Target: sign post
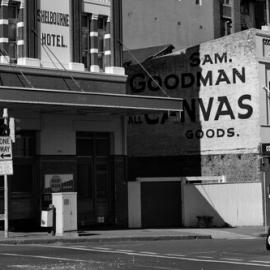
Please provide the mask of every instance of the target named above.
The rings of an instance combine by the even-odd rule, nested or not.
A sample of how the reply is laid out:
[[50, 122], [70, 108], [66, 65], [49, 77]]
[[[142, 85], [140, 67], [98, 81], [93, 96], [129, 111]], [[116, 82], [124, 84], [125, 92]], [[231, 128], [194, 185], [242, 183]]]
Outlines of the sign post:
[[4, 232], [5, 238], [9, 238], [9, 224], [8, 211], [9, 207], [8, 202], [8, 175], [12, 175], [13, 173], [12, 152], [12, 144], [10, 136], [9, 138], [8, 116], [8, 111], [5, 107], [5, 109], [3, 109], [3, 120], [4, 128], [2, 128], [2, 133], [0, 137], [0, 175], [4, 175]]

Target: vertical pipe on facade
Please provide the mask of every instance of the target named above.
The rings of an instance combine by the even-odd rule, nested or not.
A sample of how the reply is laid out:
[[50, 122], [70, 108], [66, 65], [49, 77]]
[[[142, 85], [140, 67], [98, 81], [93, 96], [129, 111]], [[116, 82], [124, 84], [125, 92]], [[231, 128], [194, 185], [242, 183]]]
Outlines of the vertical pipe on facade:
[[112, 66], [118, 66], [118, 67], [122, 66], [122, 49], [123, 51], [122, 44], [122, 0], [111, 0], [111, 32], [110, 30], [111, 36], [111, 60]]
[[0, 10], [0, 49], [2, 49], [0, 53], [0, 63], [9, 63], [10, 61], [10, 57], [5, 53], [8, 52], [9, 41], [8, 34], [8, 10], [9, 0], [3, 0], [1, 1]]
[[266, 24], [269, 25], [270, 23], [270, 9], [269, 11], [270, 5], [270, 0], [266, 0], [266, 20], [267, 20]]
[[106, 32], [104, 36], [104, 61], [105, 67], [107, 67], [111, 66], [111, 38], [110, 29], [111, 31], [110, 22], [110, 16], [107, 17], [106, 28]]
[[24, 0], [21, 0], [20, 5], [18, 17], [17, 28], [17, 59], [22, 58], [25, 56], [24, 53], [24, 44], [25, 46], [24, 35]]
[[72, 62], [77, 62], [77, 63], [81, 62], [81, 35], [80, 31], [81, 27], [81, 18], [82, 14], [83, 2], [82, 0], [73, 0], [70, 2], [71, 12], [71, 20], [70, 18], [71, 25], [72, 39], [71, 48], [72, 58]]
[[98, 57], [98, 16], [97, 14], [93, 14], [91, 15], [90, 26], [90, 67], [90, 71], [95, 72], [99, 72]]

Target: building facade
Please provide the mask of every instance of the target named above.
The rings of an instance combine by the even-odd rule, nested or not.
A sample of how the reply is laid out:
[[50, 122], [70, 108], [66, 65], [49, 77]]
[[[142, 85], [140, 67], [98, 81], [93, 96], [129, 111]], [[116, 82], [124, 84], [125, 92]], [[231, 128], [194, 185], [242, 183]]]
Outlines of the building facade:
[[[139, 180], [141, 187], [145, 186], [148, 197], [155, 190], [154, 181], [159, 187], [159, 197], [164, 194], [166, 185], [178, 186], [179, 191], [174, 201], [181, 201], [181, 185], [170, 178], [177, 177], [210, 178], [224, 175], [227, 183], [217, 184], [217, 191], [227, 184], [234, 183], [260, 183], [264, 193], [253, 201], [254, 205], [260, 205], [258, 209], [264, 209], [265, 213], [269, 213], [268, 187], [270, 182], [268, 159], [269, 155], [263, 156], [262, 146], [269, 145], [269, 32], [253, 29], [249, 29], [169, 54], [148, 60], [142, 65], [133, 65], [128, 68], [128, 91], [134, 94], [157, 95], [163, 96], [165, 92], [170, 96], [183, 98], [183, 111], [179, 121], [173, 121], [165, 114], [146, 114], [129, 117], [128, 128], [129, 181], [135, 181], [139, 179], [155, 178], [155, 181]], [[241, 223], [233, 224], [251, 225], [249, 217]], [[212, 208], [215, 208], [209, 194], [207, 198], [210, 202]], [[181, 216], [173, 224], [181, 225]], [[172, 200], [166, 192], [166, 202]], [[264, 217], [265, 222], [269, 223], [269, 217]], [[164, 182], [160, 182], [157, 178], [165, 178]], [[142, 193], [142, 199], [147, 200], [146, 195]], [[185, 201], [187, 212], [189, 202]]]
[[[182, 107], [180, 100], [126, 95], [126, 76], [122, 64], [122, 50], [119, 42], [122, 38], [121, 1], [117, 0], [58, 0], [21, 1], [3, 0], [0, 3], [0, 74], [1, 80], [0, 100], [1, 108], [7, 108], [9, 115], [15, 118], [17, 122], [16, 140], [13, 146], [14, 175], [9, 176], [9, 194], [10, 201], [9, 220], [31, 219], [39, 222], [41, 209], [47, 208], [51, 201], [51, 192], [76, 191], [78, 200], [78, 225], [94, 224], [120, 226], [127, 226], [126, 157], [127, 153], [126, 140], [126, 115], [143, 111], [166, 111]], [[0, 203], [1, 214], [3, 212], [3, 193], [2, 191]], [[3, 190], [3, 180], [1, 184]]]
[[148, 1], [138, 0], [128, 0], [123, 2], [123, 19], [124, 43], [128, 49], [135, 49], [160, 45], [165, 44], [171, 44], [177, 49], [189, 47], [226, 35], [251, 28], [260, 28], [268, 22], [266, 9], [268, 0], [185, 0], [161, 1], [152, 0]]

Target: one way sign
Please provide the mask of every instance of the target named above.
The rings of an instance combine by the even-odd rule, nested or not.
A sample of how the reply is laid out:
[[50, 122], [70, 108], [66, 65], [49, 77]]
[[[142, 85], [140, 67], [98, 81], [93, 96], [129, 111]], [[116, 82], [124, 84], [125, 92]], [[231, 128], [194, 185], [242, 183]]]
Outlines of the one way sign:
[[1, 137], [0, 138], [0, 161], [3, 160], [11, 160], [12, 158], [12, 145], [11, 138], [7, 136], [3, 136]]

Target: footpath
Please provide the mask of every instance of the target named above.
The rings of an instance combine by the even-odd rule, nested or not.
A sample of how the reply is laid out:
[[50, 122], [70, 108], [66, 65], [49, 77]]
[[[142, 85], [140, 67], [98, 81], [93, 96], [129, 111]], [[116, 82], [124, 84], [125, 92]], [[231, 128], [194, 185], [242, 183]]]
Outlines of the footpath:
[[91, 242], [127, 241], [154, 240], [176, 240], [199, 239], [254, 239], [267, 236], [265, 227], [259, 226], [254, 227], [247, 227], [225, 228], [189, 228], [155, 229], [134, 229], [112, 230], [94, 230], [78, 231], [78, 234], [60, 236], [53, 236], [47, 232], [9, 232], [9, 238], [4, 238], [4, 231], [0, 231], [0, 244], [31, 244], [64, 242], [68, 243]]

